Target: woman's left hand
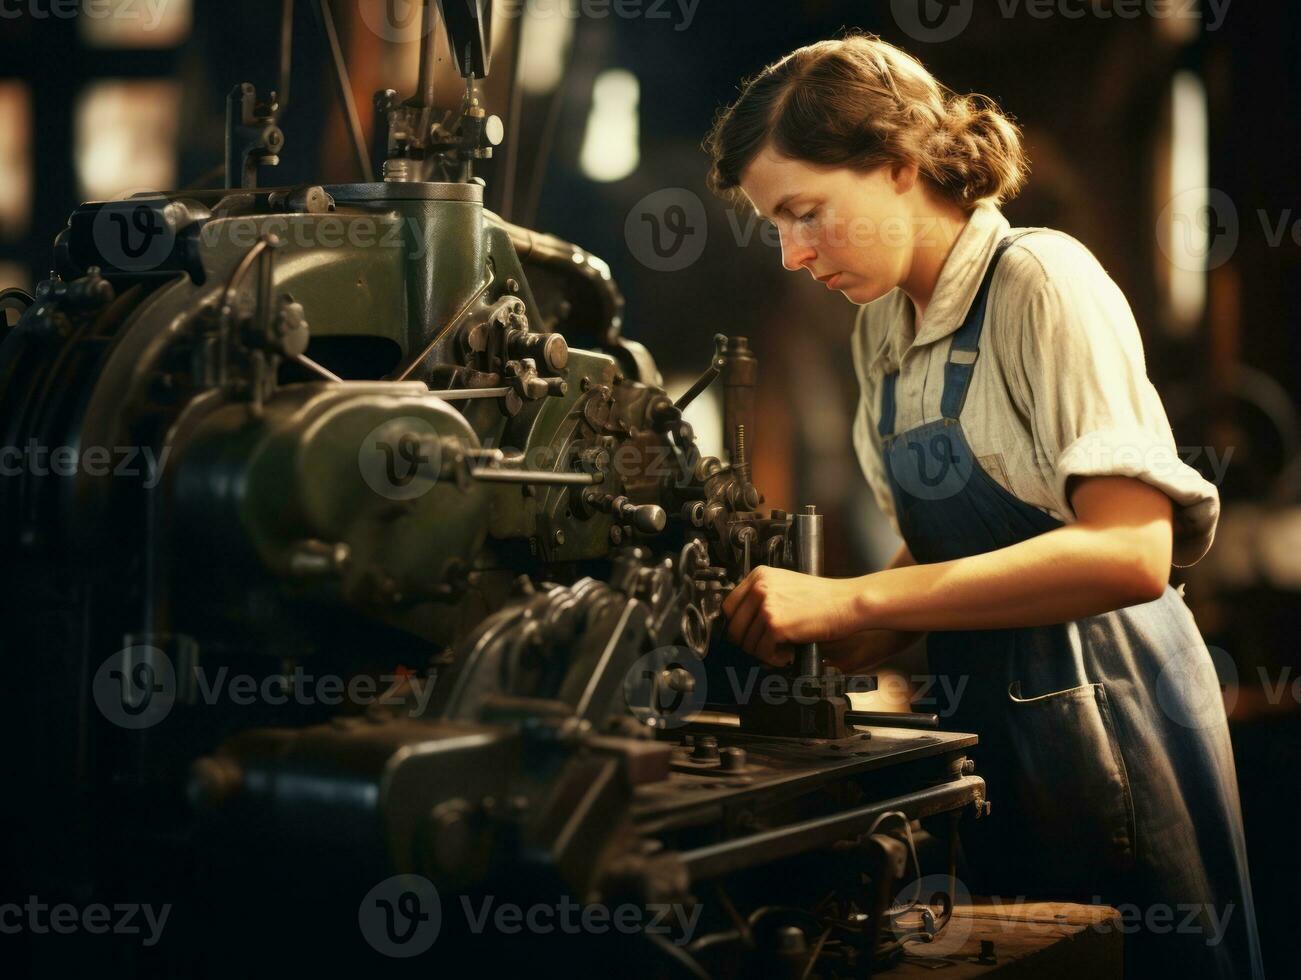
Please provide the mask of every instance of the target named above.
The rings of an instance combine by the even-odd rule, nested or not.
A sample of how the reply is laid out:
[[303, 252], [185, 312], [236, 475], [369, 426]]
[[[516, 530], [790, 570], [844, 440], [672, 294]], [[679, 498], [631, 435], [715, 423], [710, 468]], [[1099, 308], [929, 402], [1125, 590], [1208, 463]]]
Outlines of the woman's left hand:
[[771, 566], [760, 566], [742, 581], [723, 602], [722, 611], [728, 620], [727, 637], [756, 658], [773, 666], [781, 666], [790, 661], [789, 645], [836, 640], [868, 628], [863, 616], [864, 584], [861, 579], [822, 578]]

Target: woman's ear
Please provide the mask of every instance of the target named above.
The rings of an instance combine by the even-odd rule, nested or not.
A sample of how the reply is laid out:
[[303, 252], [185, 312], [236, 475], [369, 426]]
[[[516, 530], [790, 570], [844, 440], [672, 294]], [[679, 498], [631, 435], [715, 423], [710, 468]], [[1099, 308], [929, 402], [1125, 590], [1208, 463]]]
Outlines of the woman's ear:
[[896, 192], [901, 195], [910, 192], [916, 185], [920, 177], [920, 171], [916, 164], [912, 162], [896, 163], [890, 165], [890, 178]]

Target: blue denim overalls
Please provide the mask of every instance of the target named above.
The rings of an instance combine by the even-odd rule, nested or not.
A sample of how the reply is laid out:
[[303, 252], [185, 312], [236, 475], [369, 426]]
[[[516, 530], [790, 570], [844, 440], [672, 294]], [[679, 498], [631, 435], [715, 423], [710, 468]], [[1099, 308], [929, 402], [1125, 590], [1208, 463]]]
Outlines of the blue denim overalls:
[[[942, 708], [947, 728], [976, 732], [981, 742], [972, 755], [987, 784], [992, 813], [964, 826], [963, 837], [973, 892], [1107, 903], [1121, 908], [1127, 976], [1261, 977], [1262, 973], [1231, 744], [1213, 662], [1183, 598], [1169, 586], [1158, 600], [1059, 625], [1018, 629], [934, 632], [926, 637], [930, 669], [947, 682], [932, 689], [961, 693]], [[1063, 525], [1007, 491], [976, 463], [959, 418], [975, 368], [994, 269], [1014, 238], [1006, 238], [997, 247], [967, 317], [954, 335], [944, 377], [940, 419], [895, 434], [895, 371], [884, 379], [878, 429], [901, 532], [918, 563], [935, 563], [1004, 548]]]

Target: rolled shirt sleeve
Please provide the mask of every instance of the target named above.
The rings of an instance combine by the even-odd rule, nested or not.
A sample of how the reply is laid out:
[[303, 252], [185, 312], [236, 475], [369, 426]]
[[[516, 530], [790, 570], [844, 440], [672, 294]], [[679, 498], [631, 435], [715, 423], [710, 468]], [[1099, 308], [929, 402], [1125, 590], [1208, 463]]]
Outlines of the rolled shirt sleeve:
[[1016, 347], [1005, 354], [1016, 398], [1031, 424], [1040, 464], [1053, 490], [1056, 511], [1074, 520], [1066, 485], [1071, 477], [1114, 475], [1137, 478], [1163, 491], [1174, 503], [1174, 563], [1182, 567], [1197, 562], [1211, 546], [1219, 513], [1218, 489], [1180, 458], [1161, 399], [1147, 375], [1139, 328], [1122, 293], [1087, 249], [1067, 236], [1051, 236], [1056, 240], [1034, 249], [1043, 275], [1031, 293], [1020, 330], [1004, 334]]

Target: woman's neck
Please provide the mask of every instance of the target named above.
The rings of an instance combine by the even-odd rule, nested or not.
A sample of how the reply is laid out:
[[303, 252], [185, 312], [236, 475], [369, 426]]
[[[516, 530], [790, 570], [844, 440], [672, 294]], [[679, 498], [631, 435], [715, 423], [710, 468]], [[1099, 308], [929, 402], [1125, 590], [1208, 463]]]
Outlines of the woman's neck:
[[949, 202], [936, 200], [930, 195], [924, 195], [927, 207], [919, 208], [915, 225], [917, 231], [913, 246], [910, 266], [900, 286], [913, 302], [916, 312], [915, 328], [919, 329], [926, 310], [931, 301], [944, 266], [953, 246], [970, 219], [970, 213]]

